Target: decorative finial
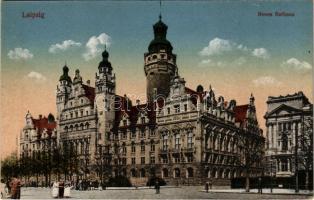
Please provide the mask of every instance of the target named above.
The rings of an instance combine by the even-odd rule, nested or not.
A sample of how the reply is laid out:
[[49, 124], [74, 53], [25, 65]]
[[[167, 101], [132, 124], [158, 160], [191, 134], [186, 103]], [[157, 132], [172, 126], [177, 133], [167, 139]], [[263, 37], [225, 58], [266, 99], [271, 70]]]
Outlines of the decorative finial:
[[209, 88], [209, 90], [212, 90], [212, 87], [210, 83]]

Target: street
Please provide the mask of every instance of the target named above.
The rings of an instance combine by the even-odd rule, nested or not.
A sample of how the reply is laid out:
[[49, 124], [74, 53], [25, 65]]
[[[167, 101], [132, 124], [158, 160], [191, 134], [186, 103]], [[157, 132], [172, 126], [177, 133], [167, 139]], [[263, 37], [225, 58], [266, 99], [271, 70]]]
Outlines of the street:
[[[71, 190], [71, 198], [74, 199], [311, 199], [314, 197], [307, 195], [275, 194], [269, 195], [271, 194], [256, 194], [252, 193], [248, 194], [244, 193], [216, 192], [211, 192], [207, 193], [203, 191], [203, 186], [185, 186], [187, 187], [173, 188], [161, 188], [160, 194], [155, 194], [155, 189], [119, 190], [105, 190], [101, 191], [97, 190], [89, 191], [81, 191]], [[51, 189], [47, 188], [22, 188], [21, 195], [21, 199], [51, 199]]]

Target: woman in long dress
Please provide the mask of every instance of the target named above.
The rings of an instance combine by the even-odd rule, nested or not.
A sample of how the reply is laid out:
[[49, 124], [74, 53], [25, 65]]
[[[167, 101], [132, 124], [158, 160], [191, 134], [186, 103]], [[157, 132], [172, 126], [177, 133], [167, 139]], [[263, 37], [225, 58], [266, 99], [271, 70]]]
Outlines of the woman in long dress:
[[66, 184], [64, 191], [64, 197], [66, 198], [70, 198], [70, 192], [72, 188], [73, 187], [69, 184]]
[[54, 182], [53, 184], [52, 195], [53, 198], [57, 198], [58, 196], [59, 185], [58, 182]]

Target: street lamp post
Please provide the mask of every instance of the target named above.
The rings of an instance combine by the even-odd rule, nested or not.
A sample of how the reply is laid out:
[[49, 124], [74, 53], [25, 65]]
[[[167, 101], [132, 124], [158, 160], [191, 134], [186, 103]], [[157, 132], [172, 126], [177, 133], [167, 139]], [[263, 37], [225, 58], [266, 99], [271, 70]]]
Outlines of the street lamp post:
[[299, 189], [298, 176], [298, 133], [299, 135], [298, 130], [298, 124], [297, 122], [295, 129], [295, 150], [294, 155], [295, 153], [294, 157], [295, 155], [295, 193], [299, 193]]
[[270, 172], [270, 192], [273, 193], [273, 185], [272, 181], [273, 171], [273, 162], [274, 161], [270, 160], [271, 171]]

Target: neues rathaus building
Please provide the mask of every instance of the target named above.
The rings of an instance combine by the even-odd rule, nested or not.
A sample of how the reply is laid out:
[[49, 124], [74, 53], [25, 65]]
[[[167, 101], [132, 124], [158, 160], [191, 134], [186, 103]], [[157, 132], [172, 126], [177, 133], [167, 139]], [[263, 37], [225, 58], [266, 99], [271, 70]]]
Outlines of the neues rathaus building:
[[147, 103], [143, 103], [139, 101], [133, 102], [125, 95], [120, 96], [116, 91], [116, 80], [114, 72], [114, 64], [110, 63], [107, 49], [102, 54], [102, 61], [99, 63], [95, 79], [95, 85], [91, 85], [90, 81], [84, 82], [78, 69], [73, 78], [69, 74], [69, 67], [63, 66], [63, 73], [60, 77], [56, 95], [57, 113], [55, 122], [53, 116], [36, 119], [27, 114], [28, 125], [23, 131], [33, 131], [35, 137], [24, 141], [22, 132], [20, 145], [22, 153], [36, 151], [41, 146], [31, 144], [45, 139], [44, 135], [52, 135], [55, 143], [61, 147], [71, 148], [78, 156], [80, 169], [77, 178], [92, 177], [98, 179], [122, 175], [128, 177], [133, 184], [145, 184], [150, 177], [159, 177], [163, 179], [169, 184], [201, 184], [211, 179], [213, 184], [228, 185], [232, 177], [244, 177], [247, 171], [253, 176], [261, 176], [261, 165], [264, 148], [264, 137], [257, 121], [253, 94], [248, 97], [248, 104], [238, 106], [235, 100], [227, 100], [222, 96], [216, 96], [210, 85], [205, 88], [200, 85], [194, 89], [187, 87], [184, 79], [180, 75], [172, 45], [167, 39], [167, 25], [162, 21], [160, 16], [158, 22], [153, 25], [154, 37], [148, 46], [148, 50], [144, 55], [144, 69], [146, 80]]

